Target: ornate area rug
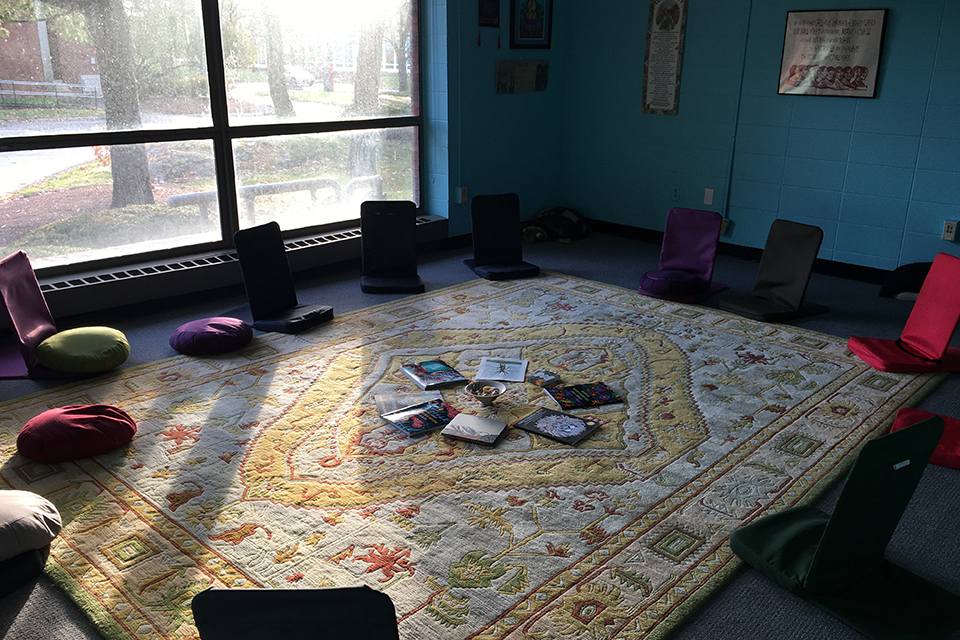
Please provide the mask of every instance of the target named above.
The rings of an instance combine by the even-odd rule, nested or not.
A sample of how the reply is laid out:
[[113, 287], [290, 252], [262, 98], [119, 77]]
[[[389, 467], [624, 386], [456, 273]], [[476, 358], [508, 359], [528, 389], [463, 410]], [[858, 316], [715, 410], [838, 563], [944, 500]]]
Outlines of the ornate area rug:
[[[887, 430], [898, 407], [915, 404], [940, 378], [874, 371], [845, 349], [846, 340], [786, 326], [759, 323], [710, 309], [645, 298], [632, 291], [546, 272], [537, 279], [501, 282], [477, 281], [350, 313], [300, 336], [261, 334], [242, 352], [214, 358], [176, 357], [6, 403], [0, 413], [0, 475], [9, 486], [41, 493], [56, 504], [66, 524], [53, 546], [47, 572], [80, 604], [109, 639], [194, 638], [191, 597], [208, 586], [292, 588], [365, 584], [388, 594], [396, 605], [401, 638], [662, 638], [740, 565], [728, 546], [729, 531], [766, 513], [811, 500], [844, 470], [861, 443]], [[607, 381], [626, 402], [578, 412], [598, 419], [602, 426], [573, 448], [515, 429], [493, 448], [447, 440], [437, 433], [413, 440], [378, 417], [373, 394], [416, 390], [398, 368], [405, 361], [439, 357], [471, 377], [483, 355], [526, 358], [532, 368], [557, 370], [566, 383]], [[52, 406], [106, 402], [121, 407], [138, 421], [138, 434], [128, 446], [111, 454], [57, 465], [36, 464], [16, 454], [16, 434], [29, 418]], [[460, 410], [514, 421], [533, 405], [554, 406], [541, 389], [526, 383], [507, 383], [508, 391], [487, 411], [457, 387], [442, 392]]]

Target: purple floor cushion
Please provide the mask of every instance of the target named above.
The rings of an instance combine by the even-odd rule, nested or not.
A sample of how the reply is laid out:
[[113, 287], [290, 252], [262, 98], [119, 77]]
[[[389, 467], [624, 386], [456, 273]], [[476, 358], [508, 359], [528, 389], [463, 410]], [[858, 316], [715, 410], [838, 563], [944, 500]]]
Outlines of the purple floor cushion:
[[20, 431], [17, 442], [18, 451], [22, 455], [38, 462], [49, 463], [63, 462], [102, 454], [113, 450], [129, 442], [136, 432], [136, 424], [128, 414], [119, 408], [108, 405], [73, 405], [48, 410], [30, 419]]
[[251, 326], [239, 319], [231, 317], [214, 317], [196, 320], [184, 324], [177, 328], [170, 337], [170, 346], [178, 352], [187, 355], [212, 355], [228, 352], [242, 347], [249, 343], [253, 335]]

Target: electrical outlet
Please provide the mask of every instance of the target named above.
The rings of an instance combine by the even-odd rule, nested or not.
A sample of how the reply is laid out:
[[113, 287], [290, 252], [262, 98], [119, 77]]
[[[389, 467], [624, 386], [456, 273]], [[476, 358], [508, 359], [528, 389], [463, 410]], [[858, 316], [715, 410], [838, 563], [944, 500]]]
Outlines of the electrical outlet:
[[680, 200], [680, 195], [681, 189], [679, 185], [675, 185], [672, 189], [671, 198], [671, 200], [676, 201]]
[[945, 221], [942, 234], [942, 239], [949, 241], [955, 241], [956, 234], [957, 228], [957, 221]]

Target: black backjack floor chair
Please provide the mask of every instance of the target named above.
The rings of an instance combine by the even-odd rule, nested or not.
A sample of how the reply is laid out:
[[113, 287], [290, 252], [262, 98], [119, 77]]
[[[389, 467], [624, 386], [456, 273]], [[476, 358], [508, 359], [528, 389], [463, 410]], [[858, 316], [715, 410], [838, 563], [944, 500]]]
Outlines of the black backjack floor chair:
[[752, 294], [748, 296], [732, 296], [721, 298], [718, 303], [720, 308], [753, 319], [768, 322], [783, 322], [810, 315], [827, 312], [829, 307], [805, 300], [805, 296], [814, 263], [823, 238], [823, 231], [818, 227], [777, 218], [771, 225], [762, 255]]
[[303, 638], [314, 640], [340, 640], [350, 638], [366, 640], [399, 640], [395, 607], [388, 596], [367, 586], [355, 587], [304, 589], [268, 588], [256, 589], [231, 589], [213, 588], [202, 591], [192, 598], [192, 612], [201, 640], [292, 640]]

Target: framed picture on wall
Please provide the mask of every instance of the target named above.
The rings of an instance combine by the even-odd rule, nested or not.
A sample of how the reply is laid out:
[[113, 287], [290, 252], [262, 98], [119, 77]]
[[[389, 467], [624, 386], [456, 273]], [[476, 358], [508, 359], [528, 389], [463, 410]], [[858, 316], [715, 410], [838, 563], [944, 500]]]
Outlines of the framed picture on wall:
[[871, 98], [875, 97], [887, 13], [886, 9], [870, 10], [802, 11], [788, 11], [778, 90], [779, 94]]
[[500, 27], [500, 0], [478, 0], [479, 26], [484, 27]]
[[510, 48], [551, 48], [551, 28], [553, 0], [510, 0]]

